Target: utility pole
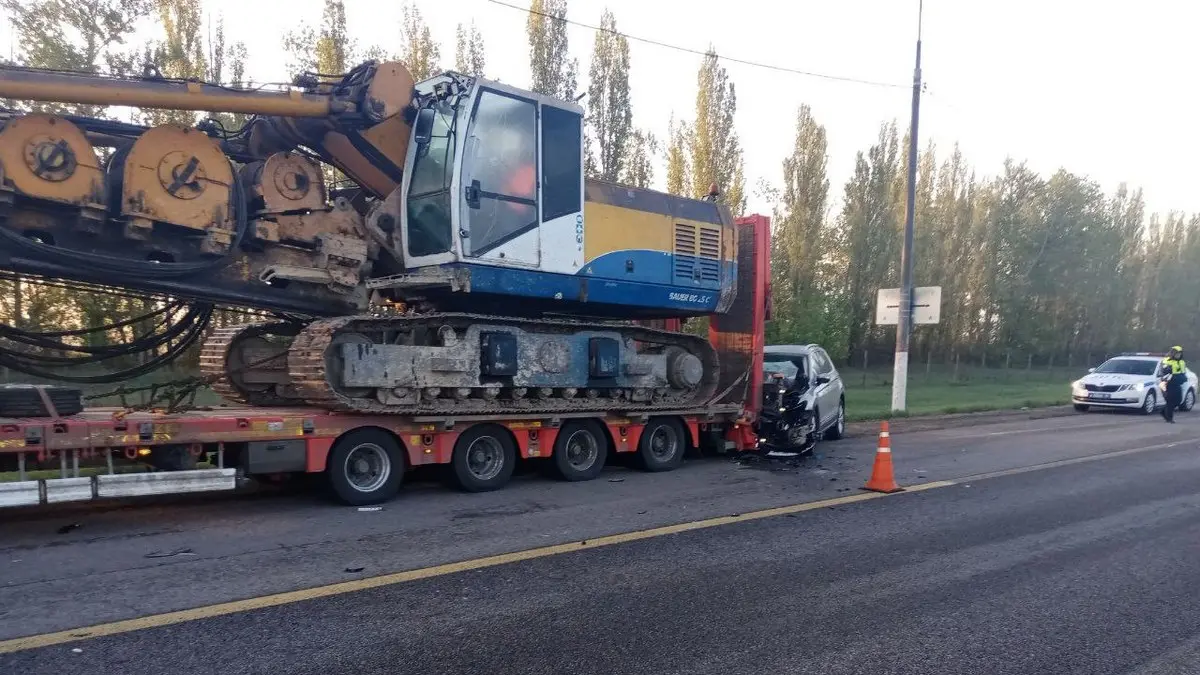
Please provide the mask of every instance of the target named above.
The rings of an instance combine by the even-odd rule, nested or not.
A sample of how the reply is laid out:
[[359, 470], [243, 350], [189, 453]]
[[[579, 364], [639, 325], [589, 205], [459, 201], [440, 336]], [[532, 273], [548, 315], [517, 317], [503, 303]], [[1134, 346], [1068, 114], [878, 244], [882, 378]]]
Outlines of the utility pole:
[[908, 370], [909, 345], [912, 330], [913, 288], [913, 268], [915, 193], [917, 174], [918, 127], [920, 98], [922, 84], [921, 69], [921, 29], [923, 9], [923, 0], [919, 0], [916, 57], [913, 80], [911, 121], [908, 160], [907, 195], [904, 238], [901, 259], [901, 286], [899, 302], [893, 379], [892, 408], [894, 412], [904, 411], [906, 406], [906, 390]]

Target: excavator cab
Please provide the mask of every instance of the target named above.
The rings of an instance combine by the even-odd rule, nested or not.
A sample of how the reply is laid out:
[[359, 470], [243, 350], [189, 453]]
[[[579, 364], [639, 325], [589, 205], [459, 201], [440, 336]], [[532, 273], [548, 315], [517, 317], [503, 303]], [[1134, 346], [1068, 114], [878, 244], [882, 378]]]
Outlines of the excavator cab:
[[419, 109], [415, 117], [400, 199], [386, 199], [383, 211], [397, 212], [401, 236], [393, 238], [393, 248], [409, 273], [436, 267], [507, 268], [546, 273], [577, 274], [583, 262], [583, 109], [577, 105], [504, 85], [451, 72], [417, 84]]
[[732, 217], [724, 205], [591, 178], [584, 176], [583, 108], [577, 104], [480, 78], [449, 72], [416, 84], [411, 135], [400, 184], [368, 214], [368, 224], [387, 234], [386, 248], [396, 264], [384, 266], [387, 276], [370, 279], [367, 285], [396, 301], [419, 296], [442, 308], [472, 312], [489, 303], [519, 301], [518, 310], [646, 318], [698, 316], [725, 311], [735, 296], [736, 246]]

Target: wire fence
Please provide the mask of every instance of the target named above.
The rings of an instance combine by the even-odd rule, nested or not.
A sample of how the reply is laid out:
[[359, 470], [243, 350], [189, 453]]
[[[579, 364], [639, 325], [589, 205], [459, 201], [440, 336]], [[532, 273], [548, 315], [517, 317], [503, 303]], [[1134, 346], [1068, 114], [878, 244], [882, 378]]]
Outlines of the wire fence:
[[[1088, 367], [1081, 366], [1055, 365], [1048, 359], [1035, 363], [1035, 359], [1027, 358], [1021, 364], [1010, 360], [994, 365], [964, 362], [960, 359], [947, 363], [927, 359], [923, 360], [910, 356], [908, 367], [909, 383], [944, 384], [1046, 382], [1068, 382], [1085, 374]], [[890, 386], [893, 380], [894, 360], [892, 355], [878, 355], [874, 361], [866, 360], [867, 365], [842, 365], [838, 369], [847, 387]]]
[[[1063, 355], [1047, 355], [1011, 350], [1001, 352], [935, 355], [932, 351], [917, 351], [910, 353], [908, 367], [910, 382], [943, 382], [948, 383], [1042, 381], [1069, 381], [1085, 374], [1088, 368], [1095, 367], [1122, 352], [1091, 352]], [[872, 384], [890, 384], [894, 365], [894, 352], [889, 350], [873, 349], [859, 351], [837, 367], [849, 385], [857, 380], [863, 387]]]

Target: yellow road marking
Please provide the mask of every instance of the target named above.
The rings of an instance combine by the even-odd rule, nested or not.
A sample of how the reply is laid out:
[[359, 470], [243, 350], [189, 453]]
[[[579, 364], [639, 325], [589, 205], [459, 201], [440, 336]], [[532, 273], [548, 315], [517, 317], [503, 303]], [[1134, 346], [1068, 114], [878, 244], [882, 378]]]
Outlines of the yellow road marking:
[[938, 481], [906, 487], [904, 492], [889, 494], [867, 492], [824, 500], [791, 505], [599, 537], [592, 539], [519, 551], [299, 590], [91, 626], [0, 641], [0, 654], [4, 654], [159, 627], [300, 602], [463, 572], [664, 536], [736, 523], [792, 514], [953, 485], [953, 481]]

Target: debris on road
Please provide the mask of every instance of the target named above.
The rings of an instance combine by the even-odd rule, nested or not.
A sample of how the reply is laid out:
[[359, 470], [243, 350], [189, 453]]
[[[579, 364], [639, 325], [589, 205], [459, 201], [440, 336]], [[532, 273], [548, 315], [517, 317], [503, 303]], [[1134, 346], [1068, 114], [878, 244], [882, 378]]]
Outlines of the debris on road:
[[61, 535], [62, 534], [66, 534], [81, 527], [81, 523], [72, 523], [58, 528], [57, 533]]
[[170, 551], [157, 551], [145, 554], [144, 558], [165, 558], [181, 556], [191, 556], [198, 555], [190, 548], [181, 548]]
[[358, 512], [377, 512], [383, 510], [383, 506], [370, 506], [366, 507], [358, 507]]
[[345, 570], [346, 573], [359, 573], [364, 571], [365, 567], [361, 566], [354, 566], [350, 567], [346, 567]]
[[[804, 453], [785, 451], [772, 451], [762, 454], [746, 454], [735, 459], [736, 469], [759, 469], [774, 472], [790, 472], [807, 466], [814, 457], [812, 453]], [[824, 473], [828, 471], [819, 466], [815, 473]]]

